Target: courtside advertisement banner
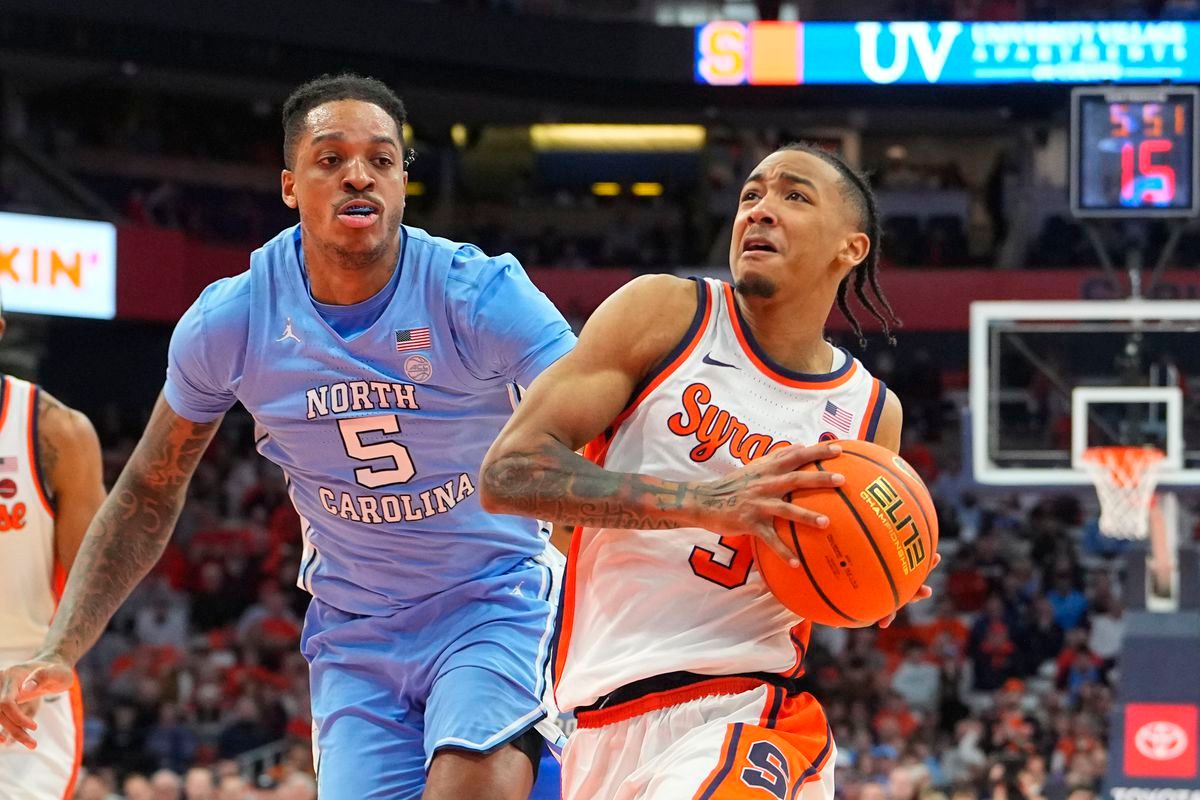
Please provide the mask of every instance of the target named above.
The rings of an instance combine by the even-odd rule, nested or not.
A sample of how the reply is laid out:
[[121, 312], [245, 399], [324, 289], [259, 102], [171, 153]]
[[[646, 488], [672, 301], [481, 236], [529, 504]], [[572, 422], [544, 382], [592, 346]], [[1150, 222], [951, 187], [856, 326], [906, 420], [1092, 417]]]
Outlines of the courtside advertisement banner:
[[114, 318], [116, 309], [116, 227], [110, 223], [0, 212], [0, 293], [5, 311], [64, 316], [106, 319]]
[[1200, 82], [1200, 22], [1162, 21], [1000, 22], [876, 22], [714, 21], [696, 29], [694, 75], [698, 83], [716, 85], [901, 84], [930, 85], [967, 84], [1133, 82]]

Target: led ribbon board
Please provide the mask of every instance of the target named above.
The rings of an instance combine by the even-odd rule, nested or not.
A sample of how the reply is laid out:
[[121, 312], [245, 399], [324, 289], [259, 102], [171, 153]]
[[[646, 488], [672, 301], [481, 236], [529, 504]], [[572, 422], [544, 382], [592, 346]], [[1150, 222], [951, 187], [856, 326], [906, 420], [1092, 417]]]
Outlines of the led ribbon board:
[[750, 22], [716, 21], [696, 28], [694, 74], [696, 82], [710, 85], [893, 84], [966, 84], [1200, 81], [1200, 22], [1163, 21], [1059, 22], [800, 22], [772, 21]]
[[109, 223], [0, 212], [0, 293], [5, 311], [105, 319], [114, 318], [116, 309], [116, 227]]

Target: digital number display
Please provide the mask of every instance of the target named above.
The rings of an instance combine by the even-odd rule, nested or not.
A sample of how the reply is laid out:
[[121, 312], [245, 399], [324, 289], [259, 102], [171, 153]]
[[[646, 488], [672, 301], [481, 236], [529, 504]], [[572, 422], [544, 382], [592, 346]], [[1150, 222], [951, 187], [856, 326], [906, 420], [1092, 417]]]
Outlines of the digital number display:
[[1195, 88], [1154, 87], [1142, 89], [1078, 89], [1073, 93], [1072, 126], [1072, 210], [1079, 216], [1190, 216], [1198, 210], [1195, 186], [1197, 181], [1196, 144], [1197, 93]]

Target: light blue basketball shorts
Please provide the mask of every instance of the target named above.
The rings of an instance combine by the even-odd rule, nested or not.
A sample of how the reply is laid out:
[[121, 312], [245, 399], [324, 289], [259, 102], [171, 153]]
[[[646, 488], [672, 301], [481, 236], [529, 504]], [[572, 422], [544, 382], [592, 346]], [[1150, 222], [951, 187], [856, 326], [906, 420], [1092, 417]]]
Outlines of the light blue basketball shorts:
[[561, 580], [561, 565], [548, 557], [527, 560], [508, 573], [464, 584], [389, 617], [353, 615], [312, 599], [305, 622], [301, 648], [309, 663], [318, 789], [321, 800], [419, 799], [432, 756], [444, 746], [487, 753], [524, 734], [548, 716], [543, 704]]

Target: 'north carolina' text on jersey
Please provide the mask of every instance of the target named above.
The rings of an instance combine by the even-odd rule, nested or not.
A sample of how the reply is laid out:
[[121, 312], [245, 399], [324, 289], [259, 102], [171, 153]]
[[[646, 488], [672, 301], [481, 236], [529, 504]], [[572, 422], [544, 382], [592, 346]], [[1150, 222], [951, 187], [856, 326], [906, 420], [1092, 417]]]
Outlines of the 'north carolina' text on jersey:
[[567, 324], [512, 257], [489, 258], [476, 249], [403, 226], [396, 291], [377, 320], [361, 333], [343, 338], [317, 312], [304, 279], [298, 229], [288, 229], [252, 254], [249, 272], [210, 285], [180, 322], [172, 341], [165, 397], [176, 413], [197, 422], [213, 419], [239, 399], [254, 417], [258, 451], [283, 469], [292, 499], [302, 519], [304, 543], [299, 584], [333, 607], [355, 614], [391, 614], [450, 587], [506, 571], [543, 551], [546, 541], [535, 520], [485, 514], [477, 499], [477, 474], [485, 452], [512, 411], [520, 388], [571, 347], [574, 340]]
[[[654, 531], [629, 531], [586, 528], [576, 531], [572, 545], [555, 667], [555, 697], [562, 710], [584, 707], [616, 689], [642, 679], [679, 671], [716, 675], [766, 672], [798, 676], [811, 625], [782, 606], [770, 593], [753, 562], [750, 540], [694, 528]], [[679, 347], [634, 391], [634, 399], [603, 436], [588, 446], [588, 455], [608, 470], [648, 474], [677, 482], [718, 478], [778, 448], [832, 438], [873, 438], [886, 396], [885, 387], [845, 351], [836, 352], [833, 372], [819, 375], [798, 374], [777, 366], [756, 343], [738, 311], [731, 286], [715, 281], [700, 281], [697, 315]]]

